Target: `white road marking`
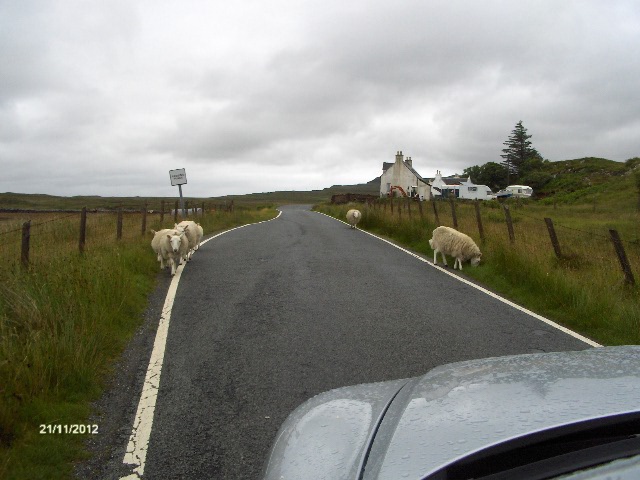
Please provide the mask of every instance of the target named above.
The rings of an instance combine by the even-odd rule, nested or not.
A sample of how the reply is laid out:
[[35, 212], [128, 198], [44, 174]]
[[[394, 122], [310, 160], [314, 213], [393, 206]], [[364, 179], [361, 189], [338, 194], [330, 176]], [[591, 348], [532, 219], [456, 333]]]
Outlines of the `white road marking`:
[[[367, 231], [358, 228], [358, 230], [377, 239], [387, 243], [392, 246], [414, 257], [432, 267], [494, 298], [555, 328], [593, 347], [602, 347], [602, 345], [597, 343], [590, 339], [581, 335], [546, 318], [520, 306], [488, 290], [449, 271], [449, 270], [434, 264], [430, 261], [421, 256], [406, 249], [388, 240]], [[350, 225], [346, 222], [321, 212], [316, 212], [343, 223]]]
[[[133, 473], [122, 478], [119, 480], [140, 480], [144, 473], [147, 450], [151, 433], [159, 384], [172, 308], [182, 272], [186, 266], [185, 262], [178, 267], [169, 287], [163, 308], [152, 352], [131, 434], [123, 462], [133, 467]], [[227, 230], [213, 236], [201, 242], [201, 245], [222, 235], [241, 228], [271, 221], [279, 218], [282, 213], [281, 210], [277, 216], [270, 220], [244, 225]]]

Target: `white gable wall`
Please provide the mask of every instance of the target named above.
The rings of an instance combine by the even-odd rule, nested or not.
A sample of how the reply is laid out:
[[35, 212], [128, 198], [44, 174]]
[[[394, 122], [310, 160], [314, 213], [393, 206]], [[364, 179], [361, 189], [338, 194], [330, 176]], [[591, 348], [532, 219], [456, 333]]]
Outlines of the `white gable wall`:
[[391, 186], [400, 186], [408, 195], [412, 187], [416, 187], [417, 192], [420, 197], [426, 199], [430, 198], [430, 186], [420, 180], [416, 176], [408, 167], [404, 162], [402, 152], [398, 152], [395, 163], [382, 174], [380, 184], [380, 196], [386, 196], [389, 192]]

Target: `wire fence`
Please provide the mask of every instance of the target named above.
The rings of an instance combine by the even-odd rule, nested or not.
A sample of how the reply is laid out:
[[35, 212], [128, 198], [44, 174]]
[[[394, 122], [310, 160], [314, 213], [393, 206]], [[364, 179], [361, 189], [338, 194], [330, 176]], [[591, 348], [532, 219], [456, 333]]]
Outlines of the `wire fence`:
[[[501, 244], [535, 258], [554, 258], [568, 270], [588, 271], [591, 275], [611, 278], [611, 272], [615, 272], [627, 285], [636, 285], [632, 266], [640, 266], [640, 244], [637, 218], [622, 220], [620, 216], [600, 217], [596, 218], [588, 213], [574, 214], [558, 214], [558, 219], [551, 218], [554, 211], [525, 207], [517, 203], [505, 204], [496, 202], [462, 201], [436, 201], [420, 202], [404, 199], [368, 201], [365, 210], [374, 215], [385, 217], [382, 221], [391, 222], [397, 225], [420, 221], [431, 226], [443, 225], [453, 227], [479, 240], [479, 244]], [[588, 225], [581, 228], [575, 224]], [[425, 235], [430, 235], [430, 231], [425, 230]]]
[[[18, 263], [24, 268], [33, 268], [48, 261], [53, 256], [59, 257], [66, 255], [89, 253], [93, 249], [114, 245], [119, 242], [150, 241], [150, 230], [171, 227], [182, 219], [177, 208], [166, 210], [164, 202], [158, 210], [149, 209], [149, 204], [142, 205], [139, 210], [123, 210], [101, 211], [84, 209], [74, 212], [3, 211], [0, 215], [0, 254], [4, 260], [0, 264], [0, 270], [13, 269]], [[188, 209], [193, 218], [201, 217], [207, 212], [233, 211], [233, 202], [223, 205], [211, 204], [207, 205], [203, 202]]]

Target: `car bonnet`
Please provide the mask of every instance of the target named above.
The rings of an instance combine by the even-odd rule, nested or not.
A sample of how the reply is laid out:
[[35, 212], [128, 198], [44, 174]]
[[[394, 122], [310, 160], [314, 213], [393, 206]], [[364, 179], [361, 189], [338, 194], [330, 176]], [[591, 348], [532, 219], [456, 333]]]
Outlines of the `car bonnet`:
[[365, 384], [340, 388], [319, 394], [304, 403], [294, 410], [280, 427], [264, 469], [263, 478], [270, 480], [275, 479], [302, 479], [309, 478], [333, 480], [359, 478], [368, 449], [377, 428], [393, 398], [409, 380], [405, 379], [379, 383]]
[[363, 479], [385, 479], [422, 478], [460, 459], [491, 446], [534, 433], [576, 422], [640, 410], [640, 346], [590, 349], [582, 351], [525, 355], [468, 361], [438, 367], [422, 377], [411, 380], [395, 398], [380, 425], [370, 451]]

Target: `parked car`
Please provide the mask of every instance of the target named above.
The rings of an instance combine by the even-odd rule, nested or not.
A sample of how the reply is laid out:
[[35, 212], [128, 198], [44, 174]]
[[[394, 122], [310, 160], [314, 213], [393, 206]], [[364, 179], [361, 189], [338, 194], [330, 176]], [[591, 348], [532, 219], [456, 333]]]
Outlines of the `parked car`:
[[440, 366], [420, 377], [340, 388], [320, 394], [298, 407], [281, 426], [267, 461], [264, 476], [267, 480], [282, 479], [465, 479], [469, 478], [518, 479], [569, 478], [573, 480], [618, 479], [640, 479], [640, 346], [598, 348], [572, 352], [533, 354], [467, 361]]

